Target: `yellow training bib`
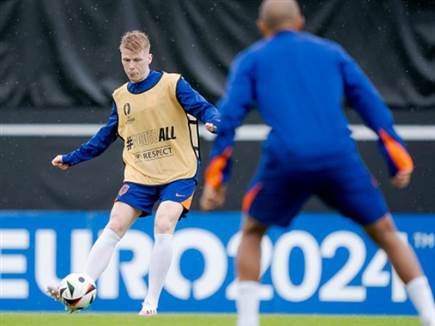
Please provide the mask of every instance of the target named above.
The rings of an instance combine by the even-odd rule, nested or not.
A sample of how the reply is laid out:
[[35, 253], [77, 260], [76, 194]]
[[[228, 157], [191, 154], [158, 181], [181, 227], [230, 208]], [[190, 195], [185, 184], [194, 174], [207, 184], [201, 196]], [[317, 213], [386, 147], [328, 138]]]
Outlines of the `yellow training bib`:
[[117, 107], [118, 119], [118, 133], [124, 140], [123, 160], [125, 164], [124, 180], [145, 185], [157, 185], [166, 184], [179, 179], [193, 178], [196, 174], [199, 155], [198, 123], [196, 118], [184, 111], [176, 97], [176, 85], [181, 75], [164, 73], [159, 82], [152, 88], [140, 94], [130, 93], [127, 88], [127, 83], [114, 91], [113, 97]]

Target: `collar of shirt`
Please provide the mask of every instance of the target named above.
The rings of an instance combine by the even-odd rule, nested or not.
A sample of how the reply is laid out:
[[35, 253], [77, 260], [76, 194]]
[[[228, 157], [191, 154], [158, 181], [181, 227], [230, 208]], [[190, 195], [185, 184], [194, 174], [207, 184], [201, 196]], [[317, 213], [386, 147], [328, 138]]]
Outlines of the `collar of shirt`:
[[137, 83], [129, 82], [128, 83], [127, 88], [129, 92], [135, 94], [139, 94], [147, 91], [156, 85], [159, 81], [163, 73], [161, 71], [157, 71], [151, 70], [147, 78], [142, 81]]
[[273, 38], [283, 36], [292, 36], [297, 35], [298, 32], [290, 29], [284, 29], [279, 31], [278, 31], [270, 38]]

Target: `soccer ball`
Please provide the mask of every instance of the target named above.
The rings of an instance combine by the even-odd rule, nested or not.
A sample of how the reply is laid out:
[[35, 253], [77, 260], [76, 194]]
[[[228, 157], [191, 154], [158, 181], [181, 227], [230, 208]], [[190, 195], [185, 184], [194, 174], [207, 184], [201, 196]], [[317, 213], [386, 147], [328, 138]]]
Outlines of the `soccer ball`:
[[71, 273], [64, 278], [60, 283], [59, 292], [62, 299], [68, 310], [72, 312], [84, 309], [90, 306], [95, 299], [96, 295], [96, 286], [94, 281], [87, 275], [83, 273]]

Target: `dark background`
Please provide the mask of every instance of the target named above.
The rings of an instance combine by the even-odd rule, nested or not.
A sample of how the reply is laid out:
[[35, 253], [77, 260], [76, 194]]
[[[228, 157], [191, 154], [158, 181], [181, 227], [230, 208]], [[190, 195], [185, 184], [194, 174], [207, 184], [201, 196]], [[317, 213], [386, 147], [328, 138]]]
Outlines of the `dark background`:
[[[154, 57], [152, 68], [181, 74], [211, 102], [216, 103], [224, 89], [226, 76], [231, 61], [238, 52], [259, 38], [255, 25], [259, 0], [126, 0], [118, 1], [98, 0], [2, 0], [0, 4], [0, 124], [41, 123], [103, 123], [110, 114], [111, 92], [126, 80], [120, 64], [118, 46], [123, 32], [135, 29], [144, 30], [150, 35]], [[301, 0], [307, 31], [338, 41], [359, 63], [381, 92], [399, 124], [435, 124], [435, 1], [399, 0]], [[122, 182], [121, 140], [100, 157], [64, 172], [52, 168], [49, 163], [54, 154], [67, 152], [86, 141], [88, 137], [13, 137], [0, 135], [0, 209], [109, 209]], [[393, 211], [435, 212], [435, 174], [434, 169], [435, 141], [417, 141], [407, 143], [415, 159], [416, 171], [412, 185], [403, 192], [390, 187], [385, 165], [373, 141], [358, 143], [364, 159], [380, 182]], [[238, 210], [247, 184], [254, 171], [260, 149], [259, 142], [239, 142], [235, 151], [235, 167], [226, 209]], [[207, 161], [210, 143], [202, 140], [203, 166]], [[312, 200], [305, 209], [324, 210], [324, 206]], [[252, 113], [246, 123], [260, 123], [258, 116]], [[351, 123], [360, 123], [359, 118], [348, 112]]]

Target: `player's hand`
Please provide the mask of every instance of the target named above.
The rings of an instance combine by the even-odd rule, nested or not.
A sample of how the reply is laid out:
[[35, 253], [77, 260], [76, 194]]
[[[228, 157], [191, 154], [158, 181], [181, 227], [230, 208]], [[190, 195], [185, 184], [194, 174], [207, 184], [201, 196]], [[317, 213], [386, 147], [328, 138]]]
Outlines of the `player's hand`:
[[216, 209], [223, 206], [224, 202], [225, 202], [226, 190], [226, 186], [223, 185], [217, 188], [216, 189], [206, 184], [205, 186], [204, 184], [204, 189], [202, 195], [200, 199], [200, 208], [205, 211], [208, 211]]
[[55, 167], [57, 167], [62, 170], [67, 170], [70, 166], [70, 165], [63, 163], [63, 160], [62, 155], [57, 155], [51, 162], [51, 164]]
[[205, 123], [205, 126], [208, 131], [212, 133], [216, 133], [217, 128], [216, 125], [215, 125], [212, 123]]
[[393, 186], [399, 189], [405, 188], [410, 183], [411, 177], [411, 172], [399, 172], [392, 178], [392, 182]]

